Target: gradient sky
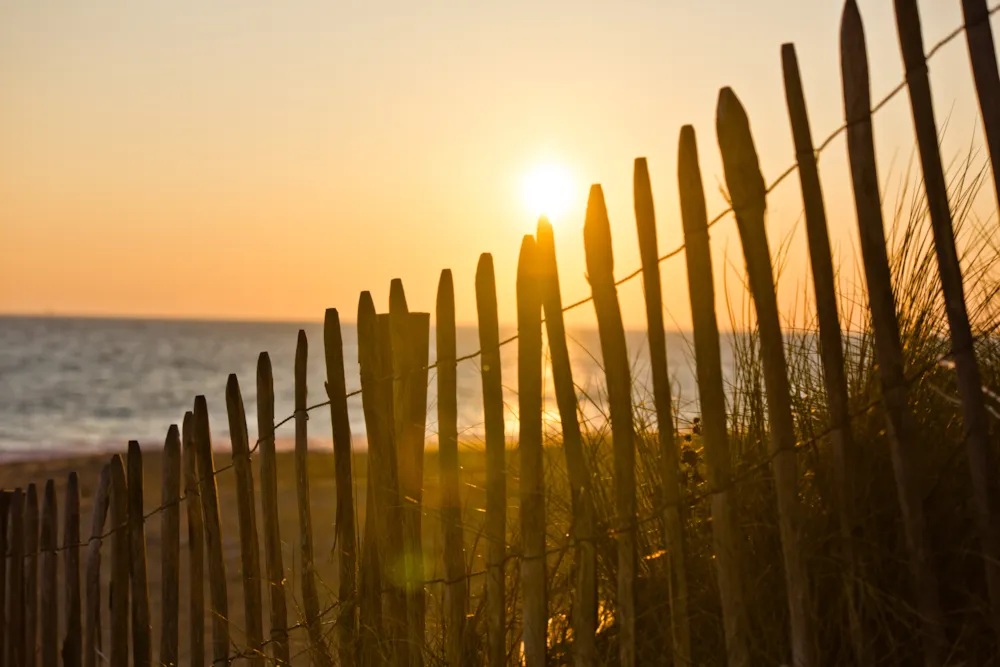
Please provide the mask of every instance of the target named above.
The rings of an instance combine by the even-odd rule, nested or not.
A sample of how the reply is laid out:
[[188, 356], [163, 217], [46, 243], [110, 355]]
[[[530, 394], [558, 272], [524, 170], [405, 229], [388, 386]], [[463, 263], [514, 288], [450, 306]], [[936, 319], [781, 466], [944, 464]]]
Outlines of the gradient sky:
[[[621, 2], [508, 0], [500, 4], [450, 1], [286, 2], [230, 0], [164, 2], [0, 0], [0, 312], [106, 315], [317, 320], [332, 305], [353, 320], [359, 291], [370, 288], [380, 309], [386, 308], [390, 278], [403, 278], [411, 309], [432, 310], [439, 269], [454, 270], [460, 322], [475, 322], [474, 271], [480, 251], [495, 254], [502, 321], [514, 321], [514, 274], [520, 237], [536, 224], [521, 195], [522, 176], [543, 161], [563, 164], [574, 181], [574, 204], [554, 222], [565, 301], [586, 296], [581, 225], [589, 183], [603, 183], [615, 236], [616, 272], [621, 276], [638, 266], [631, 186], [633, 158], [648, 156], [657, 208], [661, 253], [681, 241], [676, 185], [676, 142], [681, 124], [696, 125], [710, 215], [725, 207], [713, 116], [719, 87], [730, 84], [748, 109], [765, 177], [769, 182], [794, 161], [782, 84], [779, 45], [796, 42], [816, 142], [843, 122], [839, 68], [840, 0], [710, 0]], [[939, 122], [949, 117], [946, 158], [979, 144], [979, 122], [964, 37], [954, 41], [930, 65]], [[901, 80], [901, 65], [890, 0], [862, 0], [876, 100]], [[821, 160], [836, 253], [849, 262], [857, 242], [843, 138]], [[876, 118], [881, 178], [899, 177], [914, 147], [905, 93]], [[788, 179], [770, 200], [769, 228], [772, 250], [789, 237], [802, 213], [797, 178]], [[668, 322], [690, 324], [683, 256], [662, 264]], [[805, 234], [800, 225], [790, 242], [781, 293], [787, 311], [806, 285]], [[717, 273], [733, 287], [743, 262], [731, 219], [712, 231]], [[929, 46], [961, 23], [959, 0], [921, 1], [925, 41]], [[626, 324], [642, 325], [641, 288], [637, 281], [621, 289]]]

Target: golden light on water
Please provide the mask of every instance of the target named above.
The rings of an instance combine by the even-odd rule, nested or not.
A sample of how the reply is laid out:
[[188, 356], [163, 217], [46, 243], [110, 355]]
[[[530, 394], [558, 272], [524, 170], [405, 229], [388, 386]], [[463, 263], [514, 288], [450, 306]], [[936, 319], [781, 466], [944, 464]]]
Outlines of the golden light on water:
[[532, 216], [537, 217], [544, 215], [554, 222], [561, 218], [571, 203], [574, 192], [573, 182], [568, 171], [562, 166], [556, 163], [545, 163], [537, 166], [525, 174], [523, 181], [522, 188], [524, 203]]

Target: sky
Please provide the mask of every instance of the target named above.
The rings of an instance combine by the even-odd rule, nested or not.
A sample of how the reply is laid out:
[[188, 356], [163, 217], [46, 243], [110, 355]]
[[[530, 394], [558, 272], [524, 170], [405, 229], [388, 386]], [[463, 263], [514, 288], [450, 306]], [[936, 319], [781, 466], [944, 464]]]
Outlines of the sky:
[[[731, 85], [747, 109], [766, 181], [795, 162], [781, 76], [780, 45], [795, 42], [816, 142], [843, 123], [839, 60], [840, 0], [555, 1], [460, 2], [456, 0], [339, 2], [236, 0], [156, 2], [0, 1], [0, 313], [229, 319], [319, 320], [331, 306], [353, 321], [360, 290], [371, 290], [379, 310], [387, 310], [390, 279], [402, 278], [411, 310], [432, 310], [440, 269], [453, 269], [459, 323], [475, 323], [474, 273], [480, 252], [494, 253], [501, 321], [515, 322], [514, 279], [521, 236], [534, 230], [537, 212], [525, 201], [525, 175], [551, 164], [566, 175], [568, 206], [553, 219], [565, 303], [587, 296], [582, 229], [588, 185], [602, 183], [613, 228], [616, 276], [639, 267], [632, 195], [632, 160], [647, 156], [654, 189], [661, 255], [681, 243], [675, 150], [681, 125], [696, 127], [710, 216], [724, 208], [724, 179], [715, 136], [715, 108], [719, 87]], [[931, 61], [931, 74], [939, 125], [948, 120], [943, 152], [948, 159], [981, 146], [979, 118], [964, 37], [959, 37]], [[793, 176], [769, 198], [768, 231], [773, 252], [788, 244], [778, 295], [784, 312], [794, 311], [809, 277], [798, 180]], [[857, 234], [843, 137], [820, 157], [834, 249], [844, 275], [851, 275]], [[868, 40], [873, 100], [888, 92], [903, 77], [891, 0], [859, 0]], [[901, 177], [915, 145], [905, 93], [875, 118], [881, 179]], [[736, 225], [729, 217], [712, 230], [719, 309], [739, 297], [742, 262]], [[682, 328], [691, 325], [682, 255], [661, 264], [667, 324]], [[951, 31], [962, 21], [959, 1], [920, 1], [927, 47]], [[626, 325], [645, 324], [640, 280], [620, 288]], [[589, 306], [570, 318], [570, 324], [594, 319]]]

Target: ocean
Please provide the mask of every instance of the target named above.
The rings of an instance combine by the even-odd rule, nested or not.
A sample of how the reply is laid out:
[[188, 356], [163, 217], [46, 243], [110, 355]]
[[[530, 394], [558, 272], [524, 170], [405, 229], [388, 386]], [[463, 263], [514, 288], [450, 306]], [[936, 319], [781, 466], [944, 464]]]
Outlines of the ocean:
[[[256, 361], [261, 350], [270, 353], [274, 373], [276, 418], [280, 420], [294, 411], [293, 363], [298, 329], [304, 329], [309, 339], [308, 383], [310, 405], [326, 400], [322, 323], [237, 322], [26, 317], [0, 317], [0, 458], [19, 458], [121, 450], [130, 439], [152, 447], [162, 443], [170, 424], [179, 424], [198, 393], [207, 396], [214, 446], [228, 447], [229, 435], [224, 393], [229, 373], [238, 374], [252, 442], [256, 437]], [[600, 405], [604, 384], [597, 330], [570, 330], [570, 354], [584, 416], [602, 423]], [[674, 397], [681, 423], [695, 415], [697, 394], [690, 335], [672, 332], [667, 338]], [[458, 364], [459, 439], [467, 443], [481, 442], [483, 433], [482, 399], [479, 358]], [[517, 437], [517, 346], [515, 342], [501, 349], [508, 437]], [[644, 330], [627, 331], [636, 400], [641, 402], [651, 390], [648, 374], [648, 347]], [[359, 388], [356, 329], [345, 322], [343, 332], [348, 392]], [[330, 446], [331, 437], [330, 410], [322, 407], [309, 413], [310, 447]], [[361, 397], [349, 398], [351, 429], [356, 447], [363, 447], [365, 431]], [[457, 330], [457, 350], [460, 357], [478, 350], [478, 332], [475, 326], [462, 326]], [[436, 440], [436, 376], [431, 370], [428, 381], [427, 439]], [[551, 429], [559, 424], [549, 366], [545, 364], [545, 420]], [[278, 446], [290, 446], [295, 431], [291, 422], [277, 431]], [[732, 369], [731, 346], [724, 335], [722, 345], [724, 370]], [[432, 328], [429, 358], [435, 360], [434, 333]], [[501, 329], [501, 340], [515, 332], [510, 327]]]

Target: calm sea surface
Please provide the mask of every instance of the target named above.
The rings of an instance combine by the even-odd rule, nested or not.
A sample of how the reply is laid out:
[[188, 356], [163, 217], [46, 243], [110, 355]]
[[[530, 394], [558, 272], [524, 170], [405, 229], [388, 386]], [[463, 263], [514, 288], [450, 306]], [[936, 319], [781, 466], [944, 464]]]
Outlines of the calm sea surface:
[[[229, 433], [224, 394], [228, 375], [236, 372], [241, 384], [251, 439], [256, 440], [256, 361], [260, 351], [269, 351], [274, 371], [277, 419], [293, 411], [293, 364], [297, 331], [304, 328], [309, 338], [309, 404], [325, 401], [325, 372], [321, 324], [40, 318], [0, 317], [0, 457], [44, 456], [84, 451], [119, 450], [131, 438], [150, 445], [161, 443], [170, 424], [180, 422], [198, 393], [207, 396], [215, 444], [228, 445]], [[584, 396], [598, 399], [604, 385], [600, 365], [600, 348], [596, 330], [571, 331], [570, 352], [585, 415], [600, 420], [599, 412]], [[458, 375], [459, 428], [462, 439], [473, 443], [481, 438], [483, 422], [479, 359], [460, 363]], [[668, 335], [670, 369], [682, 419], [693, 414], [696, 389], [689, 337], [681, 334]], [[516, 342], [502, 349], [502, 371], [507, 407], [508, 436], [516, 435], [517, 414]], [[627, 335], [638, 398], [649, 388], [646, 333], [634, 330]], [[348, 392], [359, 387], [356, 332], [352, 324], [345, 324], [343, 333]], [[308, 429], [316, 447], [330, 442], [331, 428], [328, 408], [312, 411]], [[360, 396], [349, 399], [352, 432], [358, 446], [363, 446], [365, 430]], [[478, 350], [478, 334], [475, 327], [459, 327], [457, 344], [459, 356]], [[428, 438], [436, 438], [436, 377], [431, 370], [428, 391]], [[549, 369], [546, 365], [546, 420], [558, 420]], [[278, 431], [278, 439], [287, 445], [295, 432], [291, 422]], [[723, 367], [728, 372], [732, 366], [729, 345], [723, 340]], [[435, 359], [433, 330], [429, 359]], [[514, 331], [501, 331], [501, 339]]]

